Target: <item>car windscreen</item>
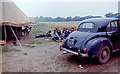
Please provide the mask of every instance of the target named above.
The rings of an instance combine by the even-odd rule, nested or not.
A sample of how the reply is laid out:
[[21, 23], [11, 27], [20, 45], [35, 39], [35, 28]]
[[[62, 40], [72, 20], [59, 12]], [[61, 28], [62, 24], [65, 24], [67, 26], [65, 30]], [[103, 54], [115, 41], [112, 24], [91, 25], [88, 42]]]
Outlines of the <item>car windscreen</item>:
[[91, 32], [94, 28], [94, 23], [87, 22], [83, 22], [85, 23], [82, 23], [79, 25], [77, 30], [80, 31], [88, 32], [89, 30]]

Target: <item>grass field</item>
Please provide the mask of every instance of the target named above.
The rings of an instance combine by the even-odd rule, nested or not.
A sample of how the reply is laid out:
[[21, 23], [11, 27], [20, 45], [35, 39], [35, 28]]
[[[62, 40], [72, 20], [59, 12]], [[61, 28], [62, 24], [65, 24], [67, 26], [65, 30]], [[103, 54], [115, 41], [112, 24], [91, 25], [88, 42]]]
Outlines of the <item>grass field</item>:
[[71, 21], [69, 22], [41, 22], [39, 23], [43, 24], [48, 27], [53, 28], [58, 28], [56, 27], [63, 28], [68, 28], [75, 27], [75, 29], [80, 22], [78, 21]]
[[54, 30], [56, 28], [60, 28], [61, 29], [66, 28], [70, 29], [72, 27], [77, 28], [77, 27], [80, 22], [81, 21], [71, 21], [69, 22], [41, 22], [35, 26], [34, 27], [32, 30], [33, 35], [34, 34], [38, 34], [43, 33], [41, 34], [45, 33], [50, 30]]

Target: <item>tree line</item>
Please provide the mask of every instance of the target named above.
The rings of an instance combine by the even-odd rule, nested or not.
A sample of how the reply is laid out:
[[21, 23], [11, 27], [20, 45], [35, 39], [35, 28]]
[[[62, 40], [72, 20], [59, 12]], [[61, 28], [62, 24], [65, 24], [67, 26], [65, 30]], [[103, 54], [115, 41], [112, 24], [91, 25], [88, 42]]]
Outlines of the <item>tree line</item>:
[[[93, 16], [89, 15], [89, 16], [80, 17], [80, 16], [71, 17], [71, 16], [64, 18], [66, 17], [61, 17], [59, 16], [55, 18], [49, 17], [42, 17], [44, 16], [36, 17], [32, 17], [30, 18], [36, 22], [54, 22], [67, 21], [80, 21], [91, 18], [102, 18], [102, 16]], [[113, 17], [120, 18], [120, 13], [114, 13], [116, 14], [110, 13], [108, 13], [103, 16], [108, 17]]]

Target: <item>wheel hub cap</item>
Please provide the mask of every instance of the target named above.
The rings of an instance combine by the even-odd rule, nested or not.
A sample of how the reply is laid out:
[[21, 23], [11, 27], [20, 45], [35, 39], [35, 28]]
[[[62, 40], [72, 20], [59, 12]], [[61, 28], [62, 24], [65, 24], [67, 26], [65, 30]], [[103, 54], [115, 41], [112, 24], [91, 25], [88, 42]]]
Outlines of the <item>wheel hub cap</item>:
[[103, 59], [107, 57], [107, 51], [103, 51], [102, 56]]

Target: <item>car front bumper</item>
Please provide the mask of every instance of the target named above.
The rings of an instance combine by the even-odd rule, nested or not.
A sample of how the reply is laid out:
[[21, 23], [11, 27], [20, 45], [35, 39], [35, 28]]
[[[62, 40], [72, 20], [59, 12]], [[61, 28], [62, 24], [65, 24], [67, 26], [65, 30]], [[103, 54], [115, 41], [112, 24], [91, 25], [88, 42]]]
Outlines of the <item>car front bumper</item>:
[[82, 57], [88, 57], [88, 54], [86, 53], [82, 53], [73, 51], [69, 49], [65, 48], [61, 46], [60, 47], [60, 51], [65, 51], [72, 54]]

